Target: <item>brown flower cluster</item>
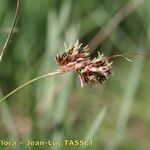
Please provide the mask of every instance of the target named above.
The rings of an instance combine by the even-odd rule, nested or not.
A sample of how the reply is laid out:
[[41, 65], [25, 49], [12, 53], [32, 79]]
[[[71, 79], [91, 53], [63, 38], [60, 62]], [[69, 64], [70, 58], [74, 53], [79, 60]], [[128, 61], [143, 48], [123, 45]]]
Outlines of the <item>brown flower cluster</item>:
[[72, 71], [76, 71], [79, 76], [80, 82], [83, 88], [85, 83], [90, 84], [94, 84], [99, 83], [103, 84], [107, 79], [108, 78], [108, 74], [112, 74], [113, 73], [111, 65], [112, 65], [112, 62], [108, 62], [108, 59], [102, 53], [102, 56], [99, 52], [98, 55], [96, 58], [92, 59], [90, 59], [88, 50], [89, 50], [88, 46], [82, 47], [82, 45], [81, 43], [80, 45], [78, 40], [74, 45], [68, 48], [66, 48], [66, 52], [61, 56], [57, 53], [56, 58], [56, 60], [60, 67], [59, 66], [59, 71], [64, 72]]

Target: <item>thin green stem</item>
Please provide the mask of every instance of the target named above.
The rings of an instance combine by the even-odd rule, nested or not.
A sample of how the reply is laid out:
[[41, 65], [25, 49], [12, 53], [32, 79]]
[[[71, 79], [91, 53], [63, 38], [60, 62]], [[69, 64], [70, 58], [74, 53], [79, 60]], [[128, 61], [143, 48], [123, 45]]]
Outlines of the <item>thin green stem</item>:
[[38, 77], [32, 79], [18, 87], [5, 96], [1, 99], [0, 98], [0, 103], [5, 100], [12, 95], [26, 86], [34, 82], [43, 78], [55, 75], [63, 73], [58, 70], [57, 71], [50, 73], [45, 74]]
[[8, 45], [8, 43], [13, 33], [13, 32], [17, 19], [19, 8], [20, 3], [19, 0], [17, 2], [17, 3], [15, 15], [13, 21], [10, 32], [6, 40], [1, 53], [0, 54], [0, 60], [1, 62], [4, 52]]
[[107, 59], [109, 60], [114, 58], [121, 57], [126, 60], [130, 62], [134, 62], [133, 61], [126, 57], [122, 55], [115, 55], [111, 56], [108, 56]]

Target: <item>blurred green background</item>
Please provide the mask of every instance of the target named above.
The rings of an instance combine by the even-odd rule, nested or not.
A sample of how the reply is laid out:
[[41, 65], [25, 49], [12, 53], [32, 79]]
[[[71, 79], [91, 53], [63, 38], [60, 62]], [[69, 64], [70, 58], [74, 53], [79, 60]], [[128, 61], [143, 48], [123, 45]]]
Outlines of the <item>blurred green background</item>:
[[[18, 86], [33, 78], [46, 73], [54, 71], [57, 67], [54, 58], [57, 52], [62, 53], [64, 49], [63, 42], [69, 45], [74, 43], [78, 38], [85, 45], [89, 43], [97, 32], [102, 28], [104, 33], [107, 35], [96, 50], [106, 55], [121, 54], [127, 54], [125, 55], [134, 61], [131, 63], [119, 58], [114, 60], [113, 69], [116, 75], [110, 76], [106, 86], [97, 85], [97, 87], [91, 86], [87, 86], [81, 89], [77, 75], [74, 73], [69, 73], [41, 80], [31, 85], [26, 87], [12, 96], [8, 99], [0, 104], [0, 140], [9, 140], [24, 141], [28, 139], [35, 140], [46, 140], [48, 139], [62, 141], [65, 139], [88, 139], [93, 140], [93, 145], [85, 146], [66, 146], [62, 145], [58, 146], [30, 146], [18, 144], [17, 146], [0, 146], [0, 149], [15, 149], [19, 150], [28, 149], [53, 149], [64, 150], [68, 149], [75, 150], [85, 149], [96, 150], [150, 150], [150, 96], [149, 92], [150, 88], [150, 50], [150, 46], [149, 42], [150, 38], [150, 1], [146, 0], [140, 1], [142, 2], [137, 8], [133, 8], [132, 13], [127, 15], [127, 17], [122, 19], [121, 23], [113, 29], [113, 25], [111, 21], [121, 8], [127, 8], [122, 14], [126, 14], [133, 5], [125, 6], [131, 1], [127, 0], [65, 0], [20, 0], [19, 18], [12, 38], [4, 55], [2, 62], [0, 62], [0, 97], [2, 97]], [[16, 6], [16, 0], [0, 0], [0, 48], [2, 48], [10, 29], [14, 15]], [[137, 55], [136, 52], [148, 55]], [[106, 29], [112, 31], [108, 35]], [[135, 3], [140, 0], [131, 0]]]

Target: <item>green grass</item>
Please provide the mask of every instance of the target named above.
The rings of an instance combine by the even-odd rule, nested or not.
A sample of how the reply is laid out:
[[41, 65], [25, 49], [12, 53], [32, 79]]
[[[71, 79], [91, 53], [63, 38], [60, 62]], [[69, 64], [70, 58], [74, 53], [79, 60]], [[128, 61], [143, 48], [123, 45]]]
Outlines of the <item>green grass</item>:
[[[79, 149], [106, 150], [116, 149], [114, 150], [127, 149], [146, 150], [150, 149], [149, 138], [150, 140], [149, 97], [150, 81], [149, 56], [136, 55], [137, 50], [144, 54], [149, 54], [149, 42], [150, 36], [149, 31], [150, 19], [149, 1], [146, 0], [126, 18], [113, 30], [109, 34], [96, 50], [108, 55], [129, 53], [126, 56], [133, 60], [133, 64], [120, 58], [114, 60], [113, 68], [115, 73], [114, 76], [109, 77], [106, 87], [99, 85], [98, 87], [90, 86], [85, 86], [85, 88], [81, 88], [78, 78], [75, 73], [68, 73], [68, 74], [44, 79], [24, 88], [0, 104], [0, 139], [8, 139], [25, 140], [29, 139], [38, 140], [56, 139], [61, 142], [65, 139], [93, 139], [93, 145], [88, 147], [80, 146], [74, 146], [70, 147], [62, 146], [56, 146], [52, 147], [44, 146], [38, 147], [34, 146], [20, 145], [13, 148], [17, 150], [22, 149]], [[13, 36], [4, 54], [2, 62], [0, 64], [0, 97], [2, 97], [23, 83], [42, 74], [54, 71], [57, 67], [54, 58], [57, 52], [63, 53], [64, 49], [64, 41], [67, 45], [72, 44], [78, 39], [85, 45], [90, 42], [96, 33], [108, 23], [119, 10], [127, 4], [129, 0], [118, 1], [104, 0], [84, 0], [80, 1], [66, 0], [59, 1], [53, 0], [20, 0], [20, 10], [17, 25], [18, 31]], [[8, 34], [7, 28], [11, 26], [16, 6], [16, 1], [6, 0], [0, 0], [0, 48], [2, 48]], [[0, 149], [6, 149], [6, 147], [0, 147]], [[112, 26], [109, 24], [110, 30]]]

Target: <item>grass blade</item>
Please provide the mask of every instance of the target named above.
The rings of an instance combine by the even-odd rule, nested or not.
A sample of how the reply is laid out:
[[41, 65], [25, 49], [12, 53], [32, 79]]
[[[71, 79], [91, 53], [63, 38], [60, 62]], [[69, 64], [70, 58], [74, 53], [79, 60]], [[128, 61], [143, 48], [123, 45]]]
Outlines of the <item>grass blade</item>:
[[[96, 117], [87, 134], [84, 139], [87, 140], [92, 140], [97, 133], [101, 125], [106, 114], [106, 107], [104, 107], [99, 113]], [[81, 146], [80, 149], [83, 150], [88, 146], [85, 145], [83, 146]]]
[[117, 120], [116, 126], [112, 140], [109, 145], [108, 144], [107, 150], [112, 150], [116, 149], [116, 148], [122, 140], [125, 134], [125, 133], [127, 126], [128, 121], [131, 113], [131, 111], [137, 88], [138, 88], [139, 80], [142, 70], [143, 60], [144, 58], [141, 56], [137, 56], [137, 57], [134, 63], [133, 62], [133, 67], [129, 78], [126, 85], [125, 86], [125, 90], [122, 103], [121, 104], [120, 109], [118, 115], [119, 113]]

